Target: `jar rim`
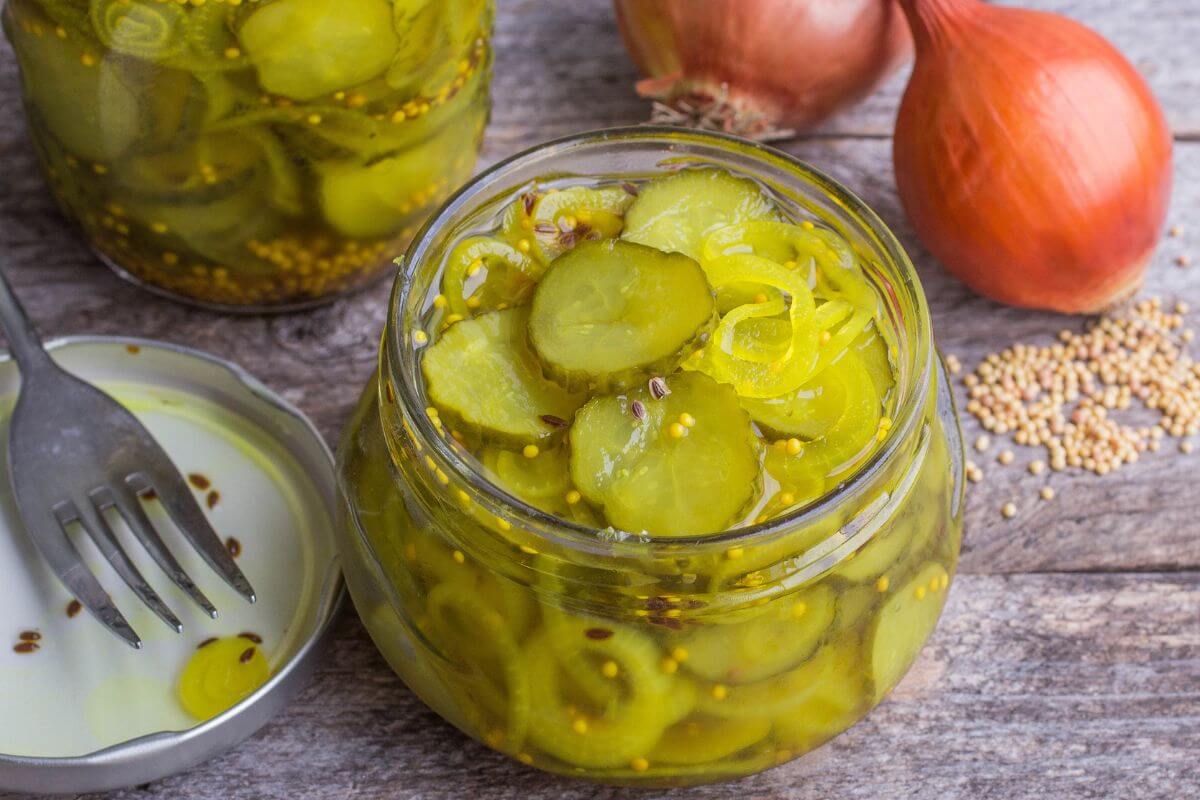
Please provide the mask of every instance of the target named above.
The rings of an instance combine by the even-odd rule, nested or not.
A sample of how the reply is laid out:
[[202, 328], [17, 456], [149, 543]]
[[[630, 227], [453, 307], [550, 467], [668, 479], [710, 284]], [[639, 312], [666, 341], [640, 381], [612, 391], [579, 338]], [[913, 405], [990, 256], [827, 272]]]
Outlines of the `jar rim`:
[[[833, 177], [789, 153], [733, 135], [667, 126], [640, 125], [598, 129], [565, 136], [532, 146], [486, 168], [457, 190], [424, 224], [400, 259], [390, 298], [379, 363], [381, 377], [398, 374], [402, 379], [395, 382], [396, 402], [410, 432], [429, 453], [511, 519], [566, 548], [609, 553], [614, 546], [629, 542], [639, 546], [746, 546], [784, 534], [831, 513], [887, 466], [920, 423], [934, 365], [931, 321], [926, 298], [914, 265], [892, 231], [866, 203]], [[875, 451], [835, 488], [785, 514], [761, 522], [721, 531], [677, 536], [659, 536], [627, 532], [628, 538], [613, 538], [609, 528], [595, 528], [545, 512], [502, 490], [459, 454], [438, 431], [426, 412], [415, 370], [404, 370], [406, 359], [415, 362], [418, 350], [404, 347], [403, 335], [414, 322], [406, 313], [408, 301], [428, 252], [438, 243], [447, 224], [474, 199], [490, 199], [493, 183], [531, 163], [566, 156], [577, 149], [610, 145], [653, 143], [660, 139], [665, 153], [680, 142], [711, 150], [712, 156], [734, 152], [765, 164], [780, 167], [797, 180], [816, 187], [875, 238], [882, 251], [878, 255], [893, 264], [914, 314], [914, 375], [897, 401], [893, 424]]]

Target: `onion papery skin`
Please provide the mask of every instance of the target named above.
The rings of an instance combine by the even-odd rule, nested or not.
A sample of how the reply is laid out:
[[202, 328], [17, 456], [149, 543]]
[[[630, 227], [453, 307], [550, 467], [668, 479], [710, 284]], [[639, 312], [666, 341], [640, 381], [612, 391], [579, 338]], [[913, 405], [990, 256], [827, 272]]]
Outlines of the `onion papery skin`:
[[1110, 43], [1089, 29], [1060, 15], [987, 5], [973, 0], [901, 0], [913, 28], [918, 57], [899, 111], [893, 151], [899, 196], [920, 240], [945, 267], [980, 294], [1011, 305], [1073, 313], [1096, 313], [1134, 294], [1140, 286], [1164, 225], [1172, 184], [1172, 137], [1164, 114], [1141, 75]]
[[727, 98], [737, 118], [728, 120], [727, 131], [747, 135], [771, 128], [806, 129], [867, 95], [888, 75], [911, 57], [912, 42], [900, 8], [893, 0], [613, 0], [621, 33], [637, 67], [647, 79], [639, 84], [639, 92], [672, 105], [702, 102], [709, 98]]

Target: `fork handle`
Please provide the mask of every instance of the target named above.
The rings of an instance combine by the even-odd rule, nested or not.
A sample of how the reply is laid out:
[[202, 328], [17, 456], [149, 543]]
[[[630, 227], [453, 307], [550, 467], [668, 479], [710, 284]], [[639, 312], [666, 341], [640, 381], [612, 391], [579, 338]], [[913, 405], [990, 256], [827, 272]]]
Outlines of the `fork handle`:
[[42, 344], [38, 335], [13, 291], [4, 270], [0, 268], [0, 324], [8, 338], [10, 349], [23, 373], [30, 369], [43, 365], [49, 361], [49, 357]]

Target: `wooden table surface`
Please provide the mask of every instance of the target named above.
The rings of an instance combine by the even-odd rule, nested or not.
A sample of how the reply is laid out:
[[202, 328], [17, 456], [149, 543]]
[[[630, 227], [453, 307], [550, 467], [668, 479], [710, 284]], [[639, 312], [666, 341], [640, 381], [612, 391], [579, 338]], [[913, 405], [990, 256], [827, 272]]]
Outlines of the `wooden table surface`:
[[[909, 676], [879, 710], [812, 757], [733, 784], [676, 792], [630, 792], [551, 777], [509, 762], [461, 736], [417, 701], [389, 671], [352, 613], [346, 613], [316, 678], [291, 709], [235, 751], [181, 776], [115, 795], [122, 799], [229, 800], [236, 798], [722, 798], [737, 795], [756, 798], [1200, 798], [1200, 494], [1193, 486], [1200, 458], [1165, 450], [1115, 475], [1053, 474], [1057, 500], [1039, 503], [1035, 491], [1047, 481], [1021, 469], [1034, 455], [1018, 448], [1017, 464], [1003, 469], [988, 459], [986, 481], [971, 488], [961, 571], [939, 629]], [[373, 364], [388, 288], [382, 285], [307, 314], [231, 318], [172, 304], [125, 284], [98, 263], [56, 212], [38, 174], [19, 109], [18, 80], [10, 49], [0, 49], [0, 252], [14, 262], [8, 274], [45, 334], [133, 334], [187, 344], [235, 360], [303, 408], [333, 442]], [[620, 43], [607, 0], [499, 0], [494, 114], [482, 160], [490, 162], [555, 135], [645, 120], [648, 106], [631, 92], [635, 76]], [[1183, 237], [1163, 239], [1145, 292], [1200, 303], [1200, 266], [1183, 270], [1171, 264], [1180, 253], [1200, 254], [1200, 0], [1030, 0], [1024, 4], [1067, 13], [1111, 38], [1148, 78], [1167, 110], [1176, 136], [1176, 180], [1170, 222], [1187, 226]], [[899, 207], [892, 179], [889, 133], [904, 79], [900, 74], [861, 106], [784, 147], [842, 180], [880, 213], [914, 256], [928, 294], [941, 347], [969, 364], [1014, 341], [1043, 341], [1079, 320], [1004, 308], [974, 296], [946, 274], [917, 243]], [[1011, 498], [1020, 507], [1016, 519], [1002, 521], [998, 509]], [[968, 440], [980, 431], [967, 419]]]

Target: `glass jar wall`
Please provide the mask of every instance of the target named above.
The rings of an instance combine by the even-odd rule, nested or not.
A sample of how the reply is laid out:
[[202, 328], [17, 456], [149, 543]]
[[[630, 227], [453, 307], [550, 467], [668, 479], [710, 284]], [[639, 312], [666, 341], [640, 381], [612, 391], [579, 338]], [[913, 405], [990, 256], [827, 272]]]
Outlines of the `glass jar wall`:
[[[543, 146], [498, 166], [471, 183], [441, 210], [407, 254], [395, 289], [376, 376], [367, 387], [340, 446], [341, 544], [347, 579], [360, 614], [393, 668], [425, 702], [468, 734], [518, 760], [553, 772], [622, 784], [685, 785], [739, 777], [800, 756], [846, 729], [878, 703], [901, 678], [934, 628], [954, 573], [961, 534], [962, 445], [944, 374], [933, 347], [925, 301], [908, 259], [878, 218], [835, 182], [785, 155], [742, 141], [706, 134], [638, 128], [589, 134]], [[608, 180], [650, 176], [686, 165], [716, 166], [758, 180], [790, 212], [834, 229], [851, 244], [880, 298], [897, 377], [894, 422], [873, 456], [831, 492], [794, 512], [727, 531], [667, 539], [590, 529], [543, 513], [503, 493], [452, 446], [426, 411], [414, 332], [435, 286], [437, 268], [457, 241], [546, 175]]]
[[293, 308], [317, 303], [364, 284], [386, 268], [427, 216], [473, 169], [488, 111], [492, 0], [217, 0], [181, 2], [158, 0], [8, 0], [3, 21], [20, 65], [29, 125], [47, 181], [65, 213], [79, 224], [93, 249], [121, 275], [179, 299], [236, 310]]

